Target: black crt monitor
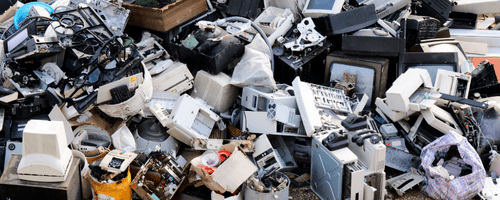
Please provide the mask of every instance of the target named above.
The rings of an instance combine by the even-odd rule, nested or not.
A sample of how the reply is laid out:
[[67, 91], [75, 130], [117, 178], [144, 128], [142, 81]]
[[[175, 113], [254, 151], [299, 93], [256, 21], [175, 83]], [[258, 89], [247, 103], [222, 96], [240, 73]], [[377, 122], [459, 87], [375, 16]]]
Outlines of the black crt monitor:
[[424, 69], [428, 71], [430, 76], [433, 84], [435, 82], [437, 70], [439, 69], [456, 72], [459, 72], [460, 69], [458, 63], [458, 53], [454, 52], [446, 53], [435, 53], [413, 52], [407, 52], [401, 55], [399, 64], [398, 69], [398, 76], [405, 72], [411, 68], [415, 68]]
[[344, 54], [340, 52], [334, 52], [328, 55], [326, 62], [327, 67], [330, 69], [330, 81], [337, 80], [343, 80], [343, 73], [356, 74], [356, 83], [354, 91], [356, 93], [364, 93], [368, 95], [369, 99], [366, 106], [374, 106], [376, 97], [384, 97], [386, 90], [388, 69], [389, 67], [389, 59], [385, 58], [377, 57], [353, 56]]
[[419, 52], [435, 53], [442, 52], [457, 52], [458, 58], [458, 63], [459, 69], [457, 70], [467, 69], [468, 67], [467, 56], [460, 43], [456, 39], [452, 38], [436, 38], [434, 39], [430, 39], [422, 40], [419, 44], [415, 45], [416, 49], [419, 49]]

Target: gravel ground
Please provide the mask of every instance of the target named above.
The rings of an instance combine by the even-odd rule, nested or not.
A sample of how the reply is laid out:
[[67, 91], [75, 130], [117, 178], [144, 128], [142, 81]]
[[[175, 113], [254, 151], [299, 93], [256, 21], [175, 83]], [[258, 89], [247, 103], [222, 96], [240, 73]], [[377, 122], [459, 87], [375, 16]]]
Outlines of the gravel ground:
[[[404, 196], [400, 196], [394, 191], [389, 191], [388, 189], [386, 196], [386, 200], [431, 200], [431, 198], [429, 198], [420, 192], [420, 190], [417, 186], [416, 188], [413, 188], [405, 193]], [[294, 188], [290, 188], [290, 192], [289, 195], [292, 199], [297, 200], [320, 200], [320, 198], [311, 190], [309, 186], [304, 186], [302, 187]]]
[[[405, 192], [404, 196], [399, 196], [396, 192], [395, 190], [389, 189], [388, 189], [386, 185], [387, 194], [386, 192], [386, 199], [393, 200], [423, 200], [432, 199], [423, 194], [418, 186], [415, 186], [409, 190]], [[386, 168], [385, 170], [386, 174], [386, 179], [389, 179], [397, 176], [403, 174], [403, 173], [396, 170], [394, 170], [390, 168]]]
[[[432, 199], [423, 194], [418, 186], [416, 186], [411, 189], [407, 191], [403, 196], [399, 196], [396, 192], [397, 191], [386, 188], [387, 191], [385, 199], [388, 200], [432, 200]], [[311, 190], [309, 185], [300, 187], [296, 187], [290, 186], [289, 196], [292, 198], [290, 199], [299, 200], [305, 199], [310, 200], [320, 200], [320, 198]], [[389, 179], [403, 173], [387, 168], [385, 169], [387, 175], [385, 179]], [[472, 199], [475, 200], [479, 200], [481, 199], [477, 196]]]
[[295, 187], [297, 188], [291, 187], [289, 193], [289, 197], [296, 200], [302, 199], [313, 200], [320, 200], [320, 198], [311, 190], [309, 185], [305, 186], [299, 187]]
[[[406, 192], [403, 196], [399, 196], [395, 191], [387, 190], [386, 199], [387, 200], [430, 200], [432, 199], [428, 197], [420, 192], [420, 189], [417, 187], [415, 187], [410, 190]], [[299, 187], [291, 187], [289, 193], [289, 195], [292, 199], [297, 200], [320, 200], [320, 198], [311, 190], [309, 185], [305, 186]]]
[[[391, 190], [387, 189], [386, 199], [389, 200], [423, 200], [432, 199], [430, 198], [420, 192], [420, 188], [417, 186], [407, 191], [403, 196], [399, 196], [394, 190]], [[311, 200], [319, 200], [320, 198], [311, 190], [309, 185], [304, 186], [300, 187], [295, 187], [291, 186], [290, 188], [289, 195], [292, 199], [300, 200], [304, 199]], [[387, 168], [386, 171], [388, 180], [390, 177], [394, 177], [401, 174], [402, 173], [395, 170], [392, 170]]]

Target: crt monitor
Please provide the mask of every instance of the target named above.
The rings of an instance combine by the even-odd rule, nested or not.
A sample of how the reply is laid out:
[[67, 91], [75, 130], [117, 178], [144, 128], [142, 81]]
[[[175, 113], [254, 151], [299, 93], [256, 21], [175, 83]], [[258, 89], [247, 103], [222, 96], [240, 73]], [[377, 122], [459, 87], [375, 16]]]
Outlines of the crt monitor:
[[407, 65], [406, 70], [409, 69], [414, 68], [423, 69], [427, 70], [433, 82], [436, 80], [436, 76], [438, 69], [440, 69], [450, 71], [455, 71], [455, 66], [454, 66], [451, 64], [414, 64], [412, 65]]
[[337, 80], [343, 80], [343, 73], [356, 74], [356, 83], [354, 91], [356, 93], [364, 93], [368, 95], [369, 99], [367, 106], [376, 105], [374, 104], [376, 97], [381, 97], [385, 94], [386, 88], [388, 67], [389, 65], [389, 60], [388, 58], [356, 56], [346, 55], [340, 52], [334, 52], [327, 56], [326, 64], [330, 71], [330, 81]]
[[436, 39], [432, 39], [422, 40], [417, 46], [421, 51], [422, 52], [435, 52], [433, 53], [442, 52], [457, 52], [458, 58], [458, 64], [460, 72], [469, 72], [473, 70], [474, 69], [470, 69], [465, 51], [463, 49], [458, 41], [452, 38], [438, 38]]
[[67, 144], [65, 128], [63, 122], [59, 121], [29, 120], [23, 131], [22, 157], [17, 168], [19, 179], [40, 182], [60, 182], [65, 181], [67, 176], [73, 159], [73, 155]]
[[307, 0], [304, 8], [302, 12], [302, 14], [306, 17], [317, 18], [325, 16], [331, 14], [336, 14], [340, 13], [345, 0]]
[[413, 52], [408, 52], [401, 55], [403, 59], [400, 59], [398, 70], [398, 75], [400, 75], [410, 68], [415, 68], [424, 69], [428, 71], [433, 84], [436, 79], [437, 70], [440, 69], [450, 71], [459, 72], [458, 61], [458, 55], [456, 52], [450, 53], [435, 53]]

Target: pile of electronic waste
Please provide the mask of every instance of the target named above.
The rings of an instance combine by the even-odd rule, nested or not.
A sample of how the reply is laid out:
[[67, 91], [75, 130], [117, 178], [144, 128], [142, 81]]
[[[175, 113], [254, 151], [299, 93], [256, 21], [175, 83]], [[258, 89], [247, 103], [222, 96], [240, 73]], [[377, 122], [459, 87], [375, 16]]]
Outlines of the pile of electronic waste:
[[498, 3], [493, 1], [437, 0], [189, 0], [206, 4], [208, 10], [166, 32], [154, 31], [126, 24], [132, 13], [123, 3], [188, 13], [191, 9], [181, 7], [183, 0], [94, 0], [12, 1], [0, 4], [0, 40], [0, 173], [0, 199], [54, 198], [71, 199], [167, 199], [193, 198], [208, 199], [289, 199], [294, 188], [306, 185], [321, 199], [384, 199], [419, 187], [425, 195], [438, 199], [465, 199], [477, 196], [490, 200], [500, 194], [500, 159], [498, 155], [500, 111], [499, 84], [494, 65], [498, 63], [499, 38], [494, 31], [500, 29]]

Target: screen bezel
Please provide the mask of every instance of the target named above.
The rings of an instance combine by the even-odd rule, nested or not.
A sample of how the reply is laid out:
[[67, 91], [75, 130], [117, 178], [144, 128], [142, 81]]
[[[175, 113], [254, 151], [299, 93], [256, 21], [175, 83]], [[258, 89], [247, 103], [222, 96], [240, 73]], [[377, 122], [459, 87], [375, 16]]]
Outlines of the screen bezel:
[[[13, 50], [17, 47], [24, 41], [30, 38], [29, 37], [28, 30], [26, 29], [22, 29], [24, 30], [19, 31], [19, 33], [14, 35], [8, 40], [6, 40], [7, 53], [11, 52]], [[16, 43], [13, 43], [14, 42]]]
[[459, 68], [458, 63], [458, 52], [449, 52], [443, 53], [445, 52], [436, 53], [414, 52], [407, 52], [401, 55], [402, 59], [400, 60], [398, 69], [397, 74], [398, 76], [406, 72], [407, 66], [437, 64], [452, 64], [454, 67], [454, 72], [458, 72]]
[[[330, 67], [333, 62], [349, 65], [363, 66], [375, 69], [374, 89], [373, 92], [372, 97], [381, 97], [385, 95], [389, 71], [388, 72], [389, 66], [389, 59], [381, 57], [375, 57], [359, 56], [347, 55], [339, 51], [334, 51], [336, 52], [331, 53], [327, 56], [326, 63], [324, 63], [328, 66], [324, 68], [328, 70], [327, 76], [329, 81], [330, 75]], [[371, 107], [374, 107], [376, 98], [368, 99], [371, 103]]]
[[[30, 35], [33, 35], [36, 31], [36, 21], [34, 21], [18, 29], [15, 33], [11, 35], [6, 39], [3, 42], [4, 53], [7, 54], [14, 50], [22, 44], [22, 43], [31, 39]], [[19, 43], [9, 51], [8, 44], [9, 40], [10, 41], [20, 34], [24, 32], [25, 31], [27, 31], [28, 37], [24, 40]]]

